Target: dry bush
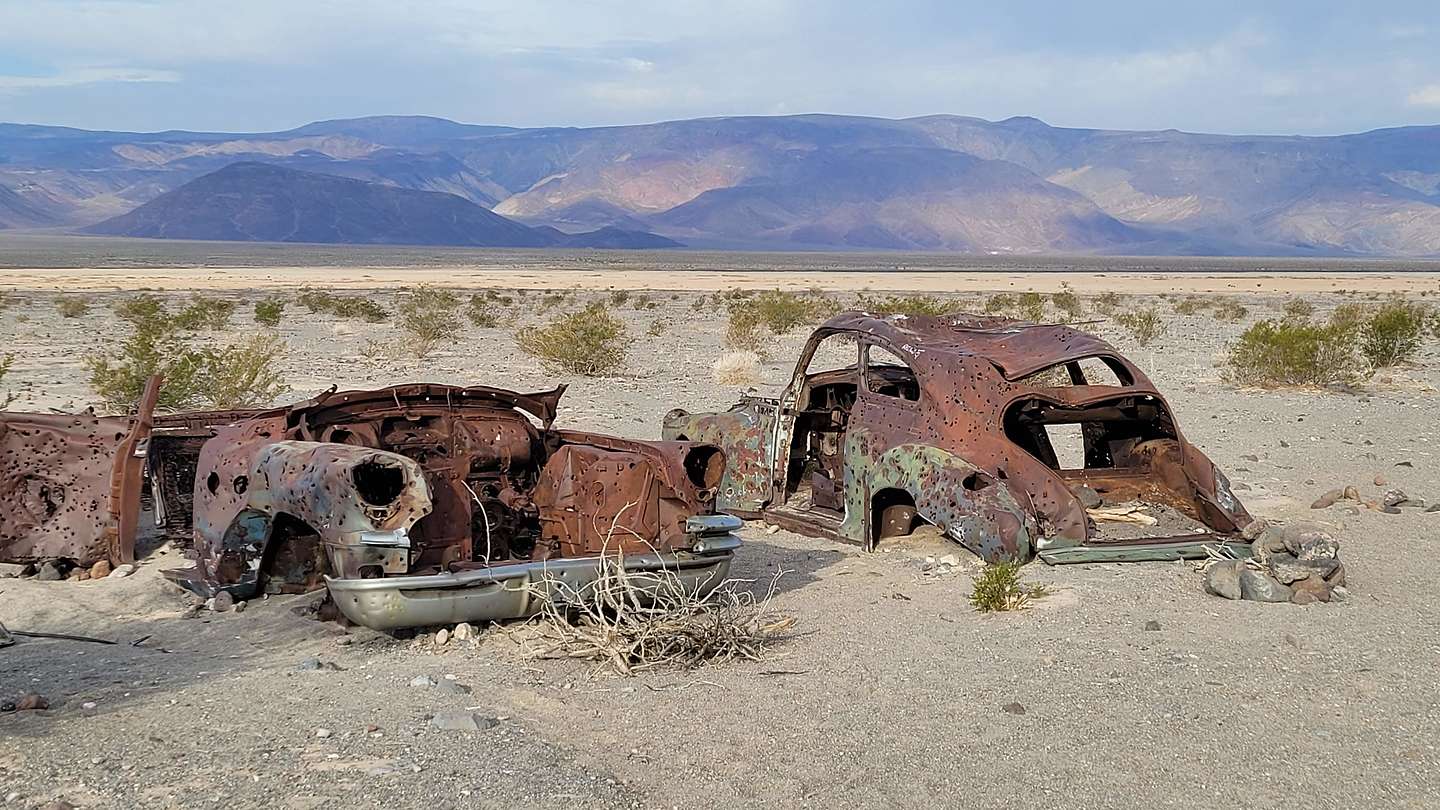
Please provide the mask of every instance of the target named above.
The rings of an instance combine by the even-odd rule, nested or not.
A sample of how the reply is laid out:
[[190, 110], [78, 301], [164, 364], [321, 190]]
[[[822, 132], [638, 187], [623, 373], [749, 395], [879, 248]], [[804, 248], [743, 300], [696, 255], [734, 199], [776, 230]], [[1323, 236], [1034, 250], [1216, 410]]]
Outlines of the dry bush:
[[1248, 309], [1238, 301], [1232, 300], [1223, 300], [1215, 304], [1212, 310], [1212, 315], [1217, 319], [1233, 323], [1242, 320], [1248, 313]]
[[983, 307], [985, 313], [992, 314], [1002, 314], [1012, 312], [1016, 306], [1016, 299], [1013, 294], [1005, 293], [997, 293], [988, 297], [985, 301]]
[[454, 337], [460, 331], [459, 311], [462, 301], [454, 291], [423, 284], [409, 290], [397, 308], [397, 324], [406, 334], [405, 346], [417, 357], [423, 358], [429, 355], [440, 342]]
[[1110, 291], [1102, 294], [1094, 299], [1093, 308], [1100, 313], [1107, 315], [1112, 315], [1121, 308], [1123, 301], [1122, 297], [1117, 293]]
[[613, 290], [610, 294], [609, 299], [612, 305], [617, 307], [622, 306], [628, 302], [631, 296], [630, 290]]
[[1225, 363], [1225, 377], [1233, 383], [1263, 387], [1314, 386], [1353, 382], [1363, 374], [1363, 366], [1356, 352], [1357, 326], [1344, 320], [1325, 323], [1283, 319], [1261, 321], [1249, 327], [1231, 349]]
[[1018, 296], [1016, 304], [1016, 313], [1019, 319], [1039, 324], [1045, 320], [1046, 308], [1046, 302], [1044, 296], [1037, 292], [1025, 292]]
[[799, 295], [778, 290], [769, 290], [754, 294], [744, 291], [734, 290], [724, 296], [729, 317], [725, 344], [734, 349], [746, 349], [762, 353], [767, 332], [772, 335], [783, 335], [800, 326], [813, 324], [839, 311], [839, 305], [830, 299], [812, 295]]
[[972, 592], [969, 599], [971, 605], [979, 612], [998, 612], [1024, 609], [1031, 601], [1048, 595], [1042, 585], [1023, 585], [1019, 580], [1020, 564], [1012, 561], [990, 564], [974, 579]]
[[283, 357], [286, 347], [283, 341], [274, 335], [258, 334], [219, 350], [211, 348], [202, 350], [201, 370], [196, 380], [198, 398], [204, 406], [223, 410], [263, 406], [272, 403], [287, 391], [278, 368], [278, 361]]
[[733, 351], [725, 354], [718, 358], [712, 366], [712, 380], [718, 385], [748, 388], [760, 383], [760, 355], [753, 351]]
[[1213, 306], [1212, 302], [1199, 296], [1191, 295], [1183, 298], [1176, 302], [1173, 308], [1175, 313], [1181, 315], [1196, 315], [1206, 311]]
[[1147, 346], [1160, 336], [1164, 330], [1163, 321], [1154, 307], [1146, 307], [1131, 310], [1114, 316], [1114, 320], [1128, 330], [1135, 341], [1142, 347]]
[[[3, 383], [4, 379], [9, 372], [13, 365], [14, 359], [13, 353], [7, 353], [0, 356], [0, 383]], [[0, 409], [6, 408], [14, 401], [15, 397], [12, 392], [7, 392], [2, 396], [0, 396]]]
[[1422, 304], [1397, 299], [1376, 308], [1363, 323], [1361, 330], [1360, 349], [1361, 353], [1373, 368], [1384, 368], [1396, 366], [1411, 359], [1418, 351], [1424, 338], [1430, 316], [1430, 309]]
[[1072, 321], [1078, 320], [1084, 316], [1084, 308], [1080, 298], [1067, 283], [1062, 283], [1060, 291], [1051, 294], [1051, 302], [1055, 308], [1064, 314], [1067, 320]]
[[1287, 299], [1282, 306], [1282, 313], [1286, 319], [1299, 320], [1308, 320], [1314, 315], [1314, 305], [1306, 299], [1295, 297]]
[[634, 296], [631, 300], [632, 305], [635, 310], [640, 311], [648, 310], [657, 308], [659, 304], [653, 300], [649, 294], [642, 293]]
[[560, 372], [591, 376], [601, 376], [619, 371], [624, 365], [626, 346], [626, 329], [623, 321], [611, 314], [602, 302], [594, 302], [582, 310], [561, 316], [543, 326], [524, 327], [515, 333], [515, 340], [521, 350], [540, 359], [545, 368], [552, 373]]
[[657, 337], [663, 335], [669, 326], [668, 322], [663, 318], [654, 318], [648, 328], [646, 334], [651, 337]]
[[80, 296], [65, 296], [58, 300], [56, 306], [58, 312], [62, 318], [70, 319], [84, 316], [89, 312], [90, 306], [88, 299]]
[[361, 320], [370, 323], [380, 323], [388, 319], [390, 314], [383, 306], [367, 298], [360, 296], [341, 296], [328, 291], [305, 287], [297, 295], [297, 303], [314, 313], [323, 313], [346, 319]]
[[795, 625], [795, 619], [772, 611], [775, 581], [762, 598], [738, 589], [736, 580], [726, 580], [704, 594], [687, 588], [673, 571], [633, 573], [625, 569], [623, 553], [601, 553], [597, 580], [578, 589], [557, 576], [548, 575], [532, 587], [542, 606], [538, 621], [541, 646], [529, 650], [531, 658], [585, 659], [623, 676], [663, 667], [693, 668], [708, 663], [738, 660], [761, 661], [768, 644]]
[[500, 325], [503, 316], [501, 298], [494, 290], [488, 290], [483, 293], [472, 294], [466, 306], [465, 311], [467, 317], [473, 325], [479, 328], [494, 328]]
[[254, 322], [272, 328], [280, 324], [286, 304], [283, 299], [276, 297], [269, 297], [254, 304]]
[[876, 315], [939, 316], [950, 314], [958, 309], [954, 303], [938, 296], [917, 295], [891, 296], [882, 299], [861, 295], [853, 308]]

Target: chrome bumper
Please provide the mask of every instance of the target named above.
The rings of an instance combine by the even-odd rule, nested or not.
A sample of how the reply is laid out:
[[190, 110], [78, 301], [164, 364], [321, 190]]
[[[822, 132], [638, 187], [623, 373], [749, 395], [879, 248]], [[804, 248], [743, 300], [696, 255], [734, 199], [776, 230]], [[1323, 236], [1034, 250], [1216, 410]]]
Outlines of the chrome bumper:
[[[524, 618], [537, 614], [551, 595], [561, 597], [583, 592], [598, 576], [601, 557], [583, 557], [498, 565], [459, 573], [358, 579], [325, 578], [336, 607], [352, 622], [378, 630]], [[741, 522], [727, 514], [690, 519], [704, 521], [694, 527], [708, 533], [695, 537], [690, 550], [665, 553], [626, 554], [622, 559], [626, 571], [643, 577], [647, 572], [670, 572], [688, 592], [706, 594], [727, 578], [734, 552], [742, 543], [733, 531]]]

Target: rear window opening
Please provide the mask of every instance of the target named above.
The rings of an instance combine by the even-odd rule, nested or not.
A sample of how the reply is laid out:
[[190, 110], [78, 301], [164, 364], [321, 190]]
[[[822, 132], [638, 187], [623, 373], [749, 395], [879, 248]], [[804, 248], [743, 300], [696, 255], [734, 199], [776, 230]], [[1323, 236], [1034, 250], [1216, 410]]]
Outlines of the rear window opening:
[[1042, 388], [1053, 388], [1079, 386], [1098, 386], [1127, 387], [1134, 384], [1133, 378], [1126, 368], [1112, 357], [1092, 356], [1069, 361], [1045, 368], [1018, 379], [1016, 383]]
[[1004, 432], [1010, 441], [1054, 470], [1068, 471], [1149, 466], [1149, 453], [1137, 452], [1138, 448], [1156, 440], [1173, 440], [1176, 436], [1171, 417], [1161, 402], [1151, 396], [1124, 396], [1081, 406], [1063, 405], [1039, 398], [1022, 399], [1010, 406], [1004, 418]]

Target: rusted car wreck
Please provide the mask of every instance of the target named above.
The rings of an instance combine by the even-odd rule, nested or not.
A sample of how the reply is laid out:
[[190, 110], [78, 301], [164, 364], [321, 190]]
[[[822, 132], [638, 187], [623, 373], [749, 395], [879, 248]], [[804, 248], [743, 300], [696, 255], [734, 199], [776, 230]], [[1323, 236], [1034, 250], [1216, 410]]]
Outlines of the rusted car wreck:
[[266, 410], [153, 416], [154, 383], [133, 417], [0, 415], [0, 440], [7, 466], [0, 488], [0, 557], [9, 560], [132, 561], [144, 478], [155, 518], [165, 537], [192, 548], [196, 566], [166, 574], [198, 594], [249, 599], [262, 592], [305, 591], [326, 584], [340, 612], [355, 622], [380, 629], [519, 617], [532, 614], [555, 587], [575, 595], [595, 576], [602, 554], [616, 555], [631, 572], [669, 571], [687, 588], [703, 593], [726, 578], [741, 521], [713, 509], [726, 458], [716, 447], [688, 442], [644, 442], [558, 429], [553, 424], [564, 387], [531, 395], [487, 387], [411, 384], [371, 391], [330, 392], [293, 406]]
[[[1221, 471], [1182, 435], [1163, 396], [1140, 370], [1105, 341], [1067, 326], [1034, 324], [990, 316], [883, 316], [847, 311], [818, 327], [801, 353], [794, 375], [778, 399], [747, 396], [726, 412], [695, 414], [675, 409], [663, 421], [664, 438], [707, 442], [721, 447], [729, 459], [717, 499], [720, 508], [745, 518], [762, 518], [793, 530], [875, 547], [925, 521], [987, 561], [1043, 559], [1048, 562], [1165, 559], [1203, 556], [1205, 546], [1225, 541], [1244, 547], [1237, 535], [1251, 520]], [[1087, 509], [1130, 502], [1170, 513], [1179, 532], [1114, 531], [1103, 508]]]

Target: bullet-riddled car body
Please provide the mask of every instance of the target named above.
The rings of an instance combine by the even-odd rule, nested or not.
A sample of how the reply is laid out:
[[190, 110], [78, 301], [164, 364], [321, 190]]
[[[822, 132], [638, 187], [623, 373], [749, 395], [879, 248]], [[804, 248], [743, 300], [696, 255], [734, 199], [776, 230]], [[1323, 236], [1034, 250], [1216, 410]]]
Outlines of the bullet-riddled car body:
[[[1037, 554], [1047, 561], [1170, 559], [1201, 555], [1205, 545], [1233, 539], [1252, 520], [1217, 467], [1182, 435], [1163, 396], [1138, 368], [1103, 340], [1067, 326], [1034, 324], [989, 316], [907, 316], [841, 312], [815, 331], [802, 353], [792, 379], [777, 400], [748, 396], [726, 412], [706, 413], [670, 412], [663, 423], [664, 438], [708, 442], [725, 450], [728, 464], [717, 496], [721, 508], [743, 517], [759, 517], [801, 532], [875, 546], [887, 537], [907, 534], [920, 522], [929, 523], [986, 560], [1028, 560]], [[1179, 534], [1107, 536], [1080, 497], [1086, 491], [1104, 502], [1146, 504], [1169, 511], [1187, 525]], [[834, 359], [828, 367], [816, 367], [827, 352]]]

